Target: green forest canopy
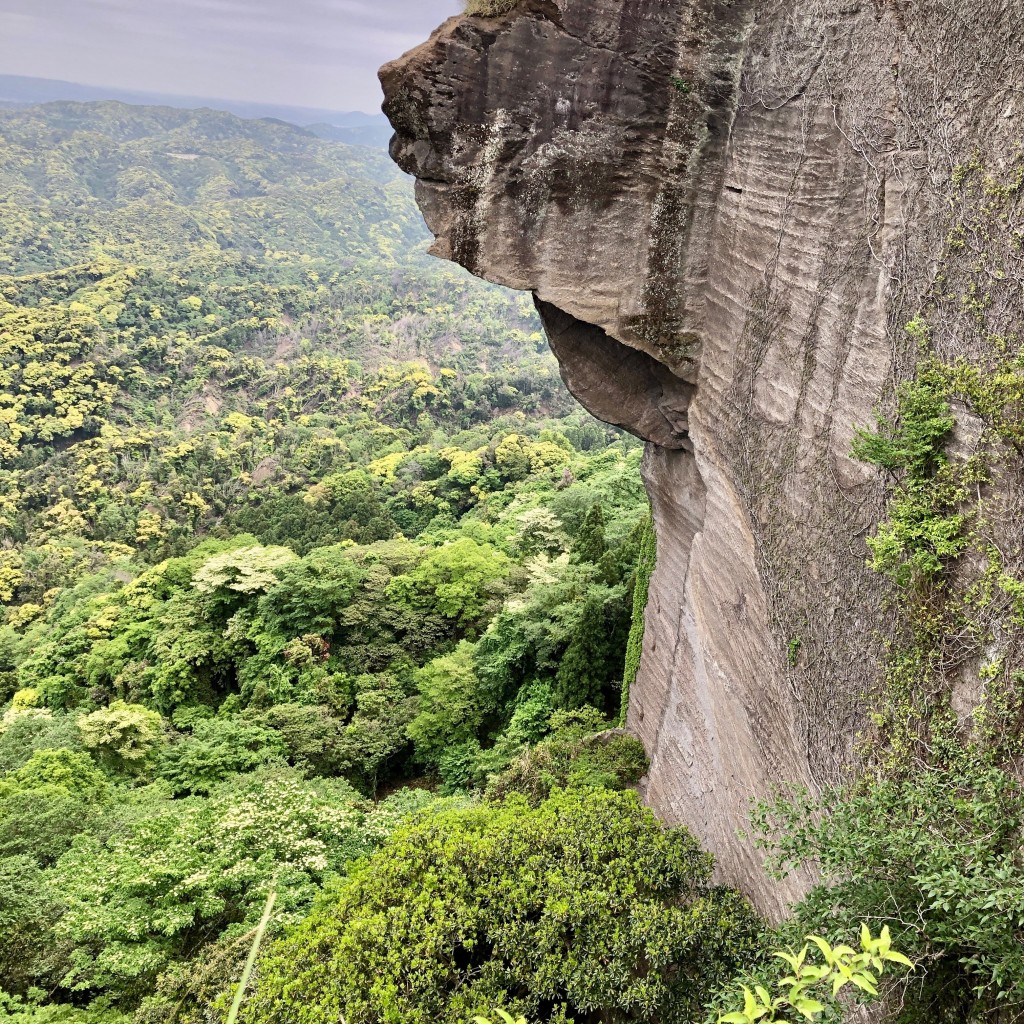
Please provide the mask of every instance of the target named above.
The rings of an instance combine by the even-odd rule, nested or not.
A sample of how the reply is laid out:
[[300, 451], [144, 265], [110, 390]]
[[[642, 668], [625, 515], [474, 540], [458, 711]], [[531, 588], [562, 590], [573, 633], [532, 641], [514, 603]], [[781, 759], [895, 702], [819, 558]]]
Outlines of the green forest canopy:
[[105, 104], [55, 104], [1, 114], [0, 340], [5, 387], [0, 402], [0, 708], [0, 1003], [12, 1017], [136, 1014], [148, 1021], [205, 1013], [231, 986], [268, 887], [280, 892], [273, 934], [300, 920], [325, 885], [383, 842], [408, 815], [479, 805], [483, 792], [524, 792], [536, 803], [562, 785], [621, 789], [645, 770], [642, 749], [626, 737], [594, 745], [585, 739], [617, 716], [638, 552], [647, 526], [637, 441], [579, 412], [564, 391], [530, 303], [429, 257], [409, 184], [379, 152], [327, 142], [292, 126], [224, 114]]

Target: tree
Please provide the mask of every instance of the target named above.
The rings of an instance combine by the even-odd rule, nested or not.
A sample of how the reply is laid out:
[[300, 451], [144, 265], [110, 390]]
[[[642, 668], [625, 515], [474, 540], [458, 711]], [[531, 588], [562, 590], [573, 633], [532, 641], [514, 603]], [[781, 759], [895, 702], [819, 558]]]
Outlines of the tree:
[[170, 783], [175, 794], [209, 793], [216, 785], [234, 774], [250, 772], [276, 758], [282, 760], [286, 753], [286, 746], [278, 733], [259, 724], [234, 718], [213, 718], [194, 723], [193, 733], [162, 749], [157, 775]]
[[0, 783], [0, 794], [6, 786], [14, 790], [27, 790], [52, 787], [83, 800], [100, 800], [109, 788], [106, 778], [88, 755], [82, 752], [68, 749], [37, 749], [23, 766], [12, 772]]
[[688, 1022], [696, 1018], [713, 989], [728, 980], [758, 942], [761, 926], [739, 894], [710, 885], [712, 862], [683, 828], [664, 829], [632, 793], [587, 790], [557, 793], [535, 809], [516, 796], [503, 802], [421, 816], [397, 831], [372, 860], [352, 874], [298, 928], [264, 955], [247, 1017], [251, 1024], [313, 1024], [329, 1017], [357, 1024], [396, 1019], [412, 1024], [464, 1020], [498, 1005], [536, 1020]]
[[[44, 786], [35, 788], [9, 789], [0, 796], [0, 859], [7, 857], [29, 857], [41, 868], [52, 866], [69, 848], [78, 836], [89, 832], [102, 821], [102, 806], [93, 801], [87, 801], [59, 786]], [[0, 782], [0, 791], [4, 791], [4, 783]]]
[[367, 792], [375, 794], [381, 777], [393, 759], [408, 747], [408, 727], [415, 714], [415, 699], [410, 696], [405, 681], [390, 673], [360, 675], [355, 681], [355, 712], [342, 731], [338, 743], [338, 762], [346, 773]]
[[884, 916], [892, 930], [894, 943], [919, 964], [915, 984], [905, 993], [902, 1019], [915, 1024], [958, 1024], [963, 1021], [1000, 1020], [1024, 1006], [1024, 887], [1019, 865], [1024, 836], [1024, 787], [1007, 772], [991, 766], [976, 752], [957, 750], [957, 763], [944, 768], [930, 767], [890, 777], [869, 778], [847, 788], [826, 791], [818, 800], [798, 789], [760, 807], [754, 819], [764, 845], [773, 851], [771, 863], [782, 873], [792, 866], [810, 862], [823, 880], [796, 908], [797, 921], [804, 929], [822, 934], [842, 933], [851, 923]]
[[296, 560], [297, 556], [290, 549], [278, 546], [266, 547], [257, 545], [227, 551], [210, 558], [195, 571], [193, 583], [197, 590], [208, 595], [221, 590], [227, 590], [246, 595], [267, 591], [278, 582], [276, 571]]
[[289, 768], [254, 773], [220, 787], [210, 799], [190, 798], [171, 801], [156, 794], [137, 802], [124, 827], [95, 836], [82, 836], [50, 873], [48, 884], [65, 908], [55, 930], [55, 947], [70, 950], [61, 984], [66, 988], [132, 1000], [152, 990], [155, 977], [169, 962], [190, 952], [198, 941], [247, 932], [259, 917], [270, 884], [279, 885], [282, 922], [300, 917], [327, 873], [341, 871], [348, 860], [370, 849], [359, 833], [364, 816], [361, 799], [344, 781], [308, 781]]
[[387, 594], [392, 600], [423, 611], [435, 611], [464, 630], [478, 629], [484, 622], [486, 611], [493, 609], [501, 591], [501, 585], [510, 570], [511, 564], [507, 556], [489, 544], [482, 544], [466, 536], [432, 551], [408, 574], [396, 578], [388, 585]]
[[491, 710], [482, 696], [476, 672], [473, 645], [463, 640], [453, 653], [435, 659], [416, 672], [415, 679], [419, 695], [419, 712], [408, 727], [408, 735], [415, 745], [417, 757], [433, 765], [449, 746], [456, 745], [476, 736], [486, 713]]
[[605, 534], [605, 519], [603, 507], [600, 502], [594, 502], [586, 513], [572, 548], [573, 559], [577, 561], [585, 561], [598, 564], [607, 549]]
[[564, 538], [562, 533], [560, 521], [551, 511], [543, 507], [537, 507], [523, 512], [516, 516], [517, 527], [515, 537], [515, 543], [518, 550], [524, 555], [544, 554], [552, 557], [561, 553]]
[[578, 626], [559, 664], [554, 692], [557, 705], [569, 709], [588, 705], [611, 708], [621, 677], [629, 625], [624, 595], [621, 587], [603, 600], [599, 592], [587, 596]]
[[0, 857], [0, 976], [4, 989], [22, 995], [46, 969], [49, 951], [46, 947], [48, 930], [59, 913], [59, 907], [53, 898], [38, 864], [29, 856]]
[[512, 792], [523, 793], [534, 805], [546, 799], [554, 788], [596, 787], [617, 790], [635, 785], [648, 770], [648, 760], [642, 743], [633, 736], [617, 734], [608, 735], [608, 724], [600, 712], [589, 706], [572, 711], [559, 710], [550, 716], [550, 735], [534, 745], [521, 750], [503, 771], [492, 776], [487, 787], [488, 797], [503, 797]]
[[314, 550], [300, 561], [285, 565], [277, 571], [277, 579], [260, 601], [259, 612], [268, 629], [290, 638], [306, 635], [329, 635], [337, 629], [340, 615], [351, 600], [364, 575], [351, 558], [346, 547], [333, 545]]
[[162, 742], [162, 720], [160, 714], [141, 705], [128, 703], [118, 700], [106, 708], [95, 711], [78, 719], [78, 726], [84, 747], [95, 752], [100, 760], [115, 769], [137, 772], [143, 768]]

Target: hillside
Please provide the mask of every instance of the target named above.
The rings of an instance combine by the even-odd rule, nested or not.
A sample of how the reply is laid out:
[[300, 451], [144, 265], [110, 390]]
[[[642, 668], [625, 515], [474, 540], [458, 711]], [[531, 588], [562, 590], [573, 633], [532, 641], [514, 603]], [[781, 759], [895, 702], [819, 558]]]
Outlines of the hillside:
[[1018, 105], [1024, 11], [1012, 0], [861, 5], [822, 0], [467, 0], [465, 11], [380, 72], [401, 177], [374, 151], [338, 144], [331, 131], [202, 111], [66, 103], [1, 113], [3, 224], [0, 584], [0, 1024], [863, 1024], [1016, 1024], [1024, 1018], [1024, 260], [1024, 161]]
[[369, 114], [358, 111], [342, 111], [217, 98], [155, 93], [109, 87], [90, 86], [74, 82], [0, 73], [0, 106], [24, 107], [57, 102], [91, 103], [113, 101], [133, 106], [168, 107], [190, 110], [205, 108], [211, 111], [224, 111], [246, 119], [274, 119], [301, 126], [324, 130], [326, 136], [345, 143], [368, 145], [385, 148], [390, 131], [386, 119], [378, 113]]
[[[617, 719], [647, 508], [639, 477], [640, 443], [576, 410], [564, 390], [530, 302], [429, 258], [409, 182], [376, 152], [326, 141], [293, 126], [213, 112], [62, 102], [0, 114], [0, 337], [2, 341], [0, 571], [0, 1019], [199, 1020], [232, 987], [269, 889], [279, 900], [272, 936], [301, 921], [320, 894], [424, 806], [455, 812], [522, 790], [536, 803], [570, 777], [599, 790], [620, 790], [644, 770], [643, 750], [622, 736], [592, 748], [583, 739]], [[600, 813], [640, 831], [658, 828], [631, 796]], [[522, 757], [539, 742], [544, 767]]]
[[121, 106], [59, 104], [5, 115], [0, 122], [6, 188], [1, 203], [6, 230], [0, 249], [0, 297], [5, 385], [2, 447], [6, 600], [36, 601], [50, 583], [10, 585], [19, 564], [50, 536], [47, 516], [64, 515], [83, 544], [72, 559], [94, 561], [105, 543], [130, 544], [152, 559], [183, 549], [226, 516], [254, 521], [263, 507], [353, 464], [345, 436], [353, 430], [373, 435], [374, 454], [390, 454], [401, 436], [413, 447], [441, 428], [450, 433], [490, 422], [498, 412], [561, 415], [569, 409], [529, 306], [423, 257], [423, 234], [407, 186], [385, 159], [362, 149], [326, 143], [288, 125], [242, 121], [230, 115]]

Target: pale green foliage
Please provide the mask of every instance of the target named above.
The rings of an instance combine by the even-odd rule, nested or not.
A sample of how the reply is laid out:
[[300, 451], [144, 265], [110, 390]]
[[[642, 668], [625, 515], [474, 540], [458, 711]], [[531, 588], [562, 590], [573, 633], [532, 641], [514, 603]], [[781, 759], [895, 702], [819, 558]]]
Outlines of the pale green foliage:
[[501, 1008], [496, 1008], [492, 1011], [498, 1020], [478, 1015], [473, 1018], [476, 1024], [497, 1024], [499, 1020], [504, 1024], [527, 1024], [526, 1018], [521, 1015], [515, 1018], [505, 1010]]
[[103, 708], [77, 719], [84, 747], [95, 752], [100, 759], [113, 766], [137, 770], [156, 751], [162, 740], [162, 720], [160, 715], [142, 705], [128, 703], [118, 700]]
[[40, 692], [37, 688], [27, 687], [18, 690], [14, 694], [11, 703], [11, 708], [16, 711], [22, 711], [31, 708], [36, 708], [40, 706], [41, 702], [41, 696]]
[[212, 557], [197, 569], [193, 577], [193, 585], [202, 593], [212, 593], [221, 589], [227, 589], [243, 594], [266, 592], [279, 582], [276, 571], [296, 560], [298, 556], [288, 548], [277, 546], [267, 547], [256, 545], [221, 553]]
[[[879, 996], [878, 983], [888, 965], [895, 964], [913, 968], [907, 957], [893, 949], [889, 928], [884, 925], [878, 937], [873, 937], [867, 925], [861, 924], [859, 952], [844, 944], [833, 946], [820, 936], [810, 935], [800, 952], [779, 952], [775, 954], [789, 966], [791, 972], [776, 981], [776, 995], [763, 985], [740, 986], [743, 998], [743, 1009], [725, 1012], [718, 1017], [718, 1024], [754, 1024], [758, 1021], [769, 1022], [819, 1019], [848, 984], [871, 997]], [[820, 951], [822, 964], [809, 961], [812, 944]]]
[[433, 660], [416, 673], [416, 683], [419, 695], [419, 713], [409, 725], [408, 734], [416, 747], [417, 756], [432, 764], [452, 745], [465, 742], [476, 734], [485, 713], [490, 709], [481, 691], [475, 667], [473, 646], [464, 640], [455, 651]]
[[559, 519], [547, 508], [539, 507], [526, 510], [516, 516], [516, 532], [514, 538], [515, 545], [520, 552], [527, 556], [541, 554], [554, 557], [561, 553], [566, 542]]
[[511, 562], [505, 554], [492, 546], [464, 536], [429, 553], [410, 573], [395, 578], [388, 586], [387, 593], [392, 600], [418, 610], [433, 611], [467, 629], [471, 629], [483, 620], [488, 609], [494, 609], [502, 592], [502, 582], [510, 570]]

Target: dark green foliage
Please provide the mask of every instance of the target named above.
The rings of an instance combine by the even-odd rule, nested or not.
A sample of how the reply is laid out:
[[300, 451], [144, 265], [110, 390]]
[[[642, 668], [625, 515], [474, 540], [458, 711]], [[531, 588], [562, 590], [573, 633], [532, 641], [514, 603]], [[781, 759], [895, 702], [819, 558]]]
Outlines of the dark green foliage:
[[381, 778], [387, 776], [389, 767], [408, 752], [409, 740], [408, 731], [416, 710], [411, 684], [406, 678], [383, 672], [358, 676], [354, 682], [354, 712], [341, 734], [337, 748], [339, 765], [359, 788], [375, 796]]
[[638, 672], [642, 653], [645, 617], [651, 576], [656, 564], [656, 538], [652, 517], [649, 513], [641, 527], [642, 532], [638, 554], [629, 634], [626, 646], [620, 710], [620, 720], [624, 722], [628, 708], [629, 692]]
[[340, 774], [344, 766], [340, 755], [340, 739], [343, 729], [340, 721], [332, 715], [332, 708], [322, 705], [290, 704], [279, 704], [271, 708], [261, 716], [260, 721], [276, 732], [284, 746], [288, 761], [312, 776], [328, 776]]
[[43, 787], [39, 788], [19, 788], [0, 797], [0, 857], [29, 857], [40, 867], [50, 867], [68, 850], [77, 836], [86, 834], [99, 824], [101, 817], [100, 807], [61, 787]]
[[44, 882], [43, 874], [34, 858], [22, 855], [0, 857], [0, 976], [4, 981], [4, 989], [16, 995], [22, 994], [46, 972], [44, 945], [48, 931], [60, 911]]
[[426, 815], [396, 833], [369, 864], [353, 873], [304, 923], [263, 957], [256, 989], [245, 1013], [250, 1024], [312, 1024], [328, 1018], [359, 1024], [388, 1019], [418, 1022], [466, 1020], [497, 1005], [526, 1014], [530, 1020], [623, 1021], [691, 1021], [712, 989], [727, 980], [759, 940], [759, 925], [738, 894], [710, 886], [711, 860], [683, 829], [664, 829], [631, 793], [586, 790], [557, 793], [534, 809], [521, 798], [476, 808]]
[[283, 738], [275, 731], [252, 722], [231, 718], [213, 718], [196, 723], [191, 733], [162, 751], [157, 775], [168, 782], [174, 794], [207, 794], [218, 784], [234, 774], [250, 772], [274, 759], [283, 758], [287, 749]]
[[605, 534], [605, 520], [603, 507], [600, 502], [595, 502], [586, 513], [575, 539], [572, 549], [574, 559], [599, 564], [607, 549]]
[[315, 549], [304, 559], [282, 567], [274, 584], [260, 601], [259, 612], [268, 629], [293, 637], [330, 634], [335, 631], [343, 612], [351, 602], [365, 573], [346, 553], [347, 549], [338, 545]]
[[585, 601], [576, 630], [562, 658], [556, 675], [554, 695], [557, 706], [565, 708], [576, 708], [587, 704], [610, 709], [615, 708], [621, 682], [622, 653], [628, 639], [629, 623], [625, 601], [617, 598], [605, 602], [595, 595]]

